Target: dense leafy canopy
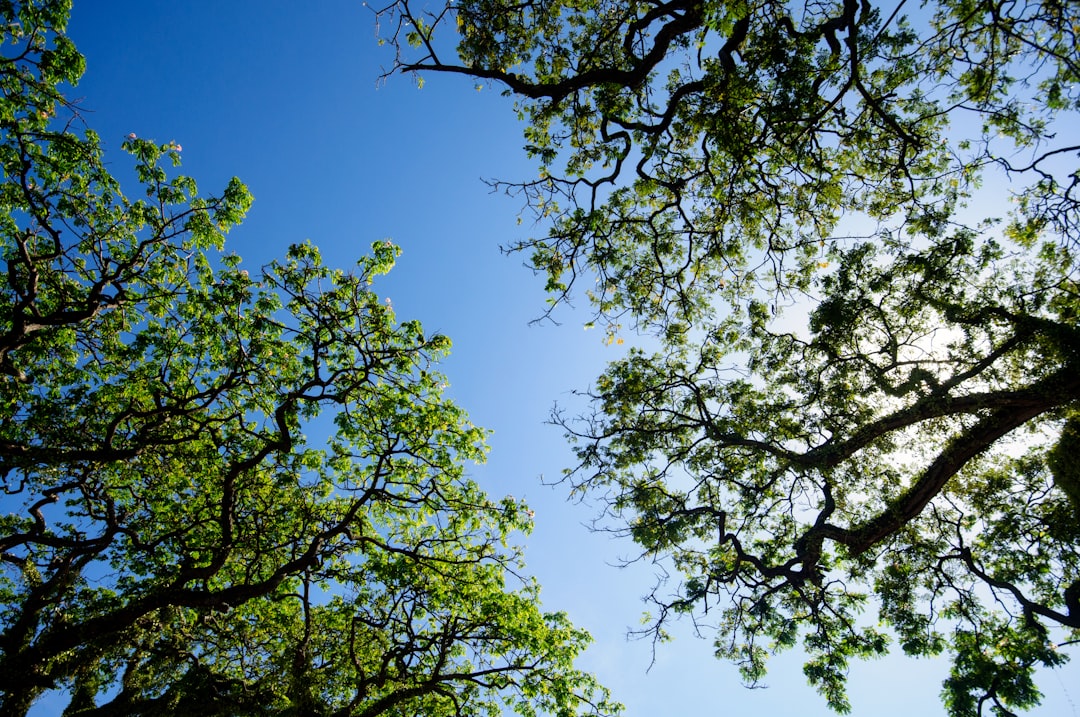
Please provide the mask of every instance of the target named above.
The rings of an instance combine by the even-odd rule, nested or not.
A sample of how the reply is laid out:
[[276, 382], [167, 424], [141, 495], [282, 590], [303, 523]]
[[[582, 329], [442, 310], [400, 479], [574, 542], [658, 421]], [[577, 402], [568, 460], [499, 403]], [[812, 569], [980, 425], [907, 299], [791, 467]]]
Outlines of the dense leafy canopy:
[[[0, 713], [22, 715], [45, 690], [63, 690], [71, 699], [64, 715], [459, 715], [612, 713], [604, 691], [571, 663], [589, 639], [562, 615], [541, 613], [533, 580], [519, 577], [520, 557], [507, 538], [530, 527], [531, 512], [515, 499], [490, 500], [463, 472], [462, 462], [483, 460], [483, 434], [441, 391], [444, 380], [432, 367], [450, 341], [396, 318], [369, 286], [395, 262], [397, 247], [379, 242], [351, 273], [325, 268], [311, 244], [292, 246], [285, 258], [251, 274], [222, 249], [225, 232], [241, 220], [252, 199], [236, 179], [218, 197], [200, 197], [191, 178], [175, 174], [181, 147], [129, 136], [122, 146], [133, 158], [142, 196], [129, 199], [106, 168], [98, 139], [63, 100], [59, 84], [77, 82], [84, 62], [63, 32], [70, 3], [53, 0], [0, 1], [3, 56], [0, 60], [0, 248], [6, 268], [0, 286], [0, 470], [4, 491], [0, 521]], [[325, 444], [305, 439], [304, 430], [332, 435]]]
[[751, 683], [762, 676], [767, 655], [803, 642], [807, 676], [837, 710], [847, 710], [844, 681], [849, 658], [881, 655], [892, 638], [912, 656], [950, 652], [955, 660], [942, 696], [952, 715], [1007, 713], [1039, 702], [1033, 668], [1061, 664], [1080, 636], [1080, 285], [1080, 171], [1080, 4], [1058, 0], [794, 1], [754, 0], [456, 0], [441, 7], [399, 0], [379, 12], [383, 35], [396, 49], [393, 71], [461, 73], [506, 87], [526, 124], [526, 150], [541, 162], [538, 179], [501, 186], [524, 197], [547, 233], [515, 244], [546, 278], [553, 308], [583, 289], [610, 339], [626, 326], [654, 335], [655, 353], [636, 349], [612, 364], [592, 389], [592, 417], [559, 420], [577, 441], [580, 464], [567, 475], [573, 489], [606, 498], [621, 530], [678, 576], [654, 589], [657, 635], [671, 616], [688, 613], [715, 638], [717, 655], [739, 662]]

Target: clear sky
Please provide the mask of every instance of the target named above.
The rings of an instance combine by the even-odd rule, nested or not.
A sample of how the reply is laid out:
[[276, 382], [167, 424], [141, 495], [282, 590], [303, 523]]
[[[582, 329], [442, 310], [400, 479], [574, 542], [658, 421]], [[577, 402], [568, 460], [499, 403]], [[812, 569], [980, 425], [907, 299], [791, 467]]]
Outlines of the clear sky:
[[[559, 430], [543, 423], [555, 401], [573, 406], [572, 390], [584, 388], [622, 348], [603, 346], [601, 331], [583, 332], [586, 311], [563, 312], [561, 326], [528, 326], [543, 308], [542, 281], [521, 266], [522, 257], [504, 257], [497, 247], [531, 232], [530, 224], [516, 225], [520, 201], [490, 192], [481, 178], [527, 179], [536, 172], [521, 150], [521, 131], [508, 98], [461, 78], [429, 76], [421, 91], [406, 76], [376, 84], [393, 51], [375, 43], [373, 14], [357, 0], [76, 0], [70, 34], [87, 59], [87, 74], [76, 90], [88, 125], [101, 134], [114, 170], [122, 177], [131, 163], [118, 147], [127, 133], [183, 145], [184, 170], [207, 193], [217, 192], [236, 174], [257, 198], [247, 221], [230, 235], [228, 247], [256, 266], [283, 254], [288, 244], [311, 238], [328, 264], [347, 267], [375, 241], [390, 238], [404, 249], [396, 269], [374, 288], [391, 299], [400, 320], [415, 318], [454, 339], [453, 355], [444, 365], [453, 395], [479, 425], [492, 429], [490, 462], [472, 471], [489, 493], [525, 497], [536, 512], [536, 531], [526, 540], [528, 569], [541, 580], [545, 609], [566, 611], [598, 641], [582, 661], [627, 707], [627, 715], [829, 715], [822, 699], [806, 686], [797, 653], [775, 659], [766, 689], [744, 690], [733, 666], [713, 660], [709, 642], [677, 629], [675, 641], [658, 646], [651, 669], [651, 644], [625, 640], [627, 629], [636, 627], [657, 568], [644, 564], [621, 570], [611, 566], [633, 553], [633, 545], [585, 529], [596, 508], [567, 503], [564, 489], [545, 487], [572, 459]], [[938, 694], [947, 663], [893, 658], [853, 667], [850, 688], [855, 715], [942, 715]], [[1080, 663], [1041, 679], [1047, 704], [1029, 714], [1050, 717], [1080, 714]], [[47, 715], [56, 707], [46, 702], [34, 714]]]

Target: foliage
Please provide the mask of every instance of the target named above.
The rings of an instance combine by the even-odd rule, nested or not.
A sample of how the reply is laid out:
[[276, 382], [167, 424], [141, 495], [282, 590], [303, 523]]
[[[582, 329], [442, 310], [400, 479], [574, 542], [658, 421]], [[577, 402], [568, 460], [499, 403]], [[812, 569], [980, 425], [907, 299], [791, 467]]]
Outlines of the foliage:
[[[738, 661], [750, 683], [763, 676], [767, 655], [803, 642], [807, 675], [837, 711], [850, 709], [843, 688], [849, 659], [883, 654], [892, 636], [912, 656], [952, 652], [955, 665], [942, 694], [951, 714], [1008, 713], [1039, 702], [1032, 670], [1063, 663], [1080, 630], [1080, 518], [1076, 475], [1080, 388], [1077, 119], [1080, 102], [1080, 5], [1056, 0], [815, 1], [455, 0], [441, 8], [398, 0], [379, 11], [384, 36], [397, 49], [393, 71], [459, 73], [506, 87], [525, 123], [526, 151], [541, 163], [538, 179], [499, 186], [523, 196], [547, 233], [513, 244], [546, 279], [553, 309], [587, 284], [594, 317], [614, 337], [624, 325], [652, 335], [655, 353], [636, 349], [611, 364], [590, 393], [595, 411], [589, 419], [556, 418], [577, 441], [580, 464], [567, 474], [574, 491], [605, 497], [621, 531], [679, 576], [653, 590], [658, 637], [671, 617], [687, 613], [715, 635], [717, 655]], [[876, 608], [879, 625], [861, 613]]]
[[[535, 582], [518, 576], [519, 554], [507, 539], [530, 528], [530, 511], [512, 498], [492, 501], [464, 473], [462, 463], [484, 459], [484, 433], [441, 393], [445, 381], [433, 367], [450, 342], [411, 321], [399, 323], [369, 285], [393, 265], [399, 249], [382, 241], [350, 273], [325, 267], [311, 244], [292, 246], [285, 258], [251, 274], [222, 249], [225, 232], [240, 222], [252, 199], [236, 179], [218, 197], [200, 197], [193, 179], [175, 174], [181, 147], [129, 136], [124, 142], [144, 194], [129, 199], [104, 164], [101, 145], [63, 98], [59, 84], [77, 82], [84, 62], [63, 33], [67, 1], [0, 2], [4, 56], [0, 61], [0, 243], [6, 269], [0, 291], [0, 474], [5, 492], [0, 527], [0, 713], [20, 716], [46, 690], [61, 690], [71, 698], [64, 715], [459, 715], [612, 713], [605, 691], [571, 664], [589, 638], [559, 614], [541, 613]], [[305, 438], [304, 430], [331, 435], [325, 446]]]

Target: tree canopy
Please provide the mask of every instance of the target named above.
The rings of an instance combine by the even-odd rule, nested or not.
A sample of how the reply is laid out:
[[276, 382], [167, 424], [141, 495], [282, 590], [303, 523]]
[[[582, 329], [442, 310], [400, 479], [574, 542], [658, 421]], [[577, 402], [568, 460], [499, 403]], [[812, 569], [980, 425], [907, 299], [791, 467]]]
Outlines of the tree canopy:
[[539, 161], [538, 178], [495, 185], [523, 197], [542, 230], [512, 244], [547, 281], [550, 315], [581, 294], [609, 339], [633, 329], [653, 338], [612, 363], [588, 393], [594, 410], [583, 418], [554, 414], [577, 445], [579, 464], [566, 474], [573, 491], [605, 499], [612, 529], [633, 537], [646, 557], [671, 566], [671, 578], [652, 590], [657, 636], [676, 615], [688, 615], [715, 640], [717, 656], [737, 661], [749, 683], [763, 677], [767, 655], [801, 643], [809, 656], [804, 672], [837, 711], [849, 710], [843, 683], [850, 658], [881, 655], [893, 640], [908, 655], [953, 655], [942, 698], [952, 715], [1003, 714], [1039, 703], [1034, 668], [1061, 664], [1080, 637], [1080, 331], [1078, 327], [1080, 5], [1058, 0], [977, 0], [776, 2], [772, 0], [454, 0], [442, 6], [398, 0], [378, 10], [382, 36], [396, 51], [390, 72], [463, 74], [505, 89], [525, 125], [525, 151]]
[[381, 241], [348, 272], [325, 267], [312, 244], [293, 245], [283, 258], [253, 272], [223, 250], [224, 234], [241, 221], [253, 198], [237, 179], [215, 196], [199, 195], [194, 179], [176, 173], [182, 147], [130, 135], [123, 143], [139, 188], [128, 197], [105, 164], [102, 144], [63, 94], [82, 74], [83, 59], [63, 32], [71, 4], [62, 0], [0, 1], [2, 44], [0, 63], [0, 246], [6, 271], [0, 284], [0, 502], [0, 713], [24, 715], [43, 692], [57, 689], [71, 698], [64, 715], [381, 715], [612, 714], [618, 710], [595, 681], [572, 664], [589, 639], [562, 614], [541, 612], [536, 582], [520, 575], [520, 552], [509, 541], [531, 526], [531, 511], [515, 498], [491, 499], [465, 474], [463, 464], [484, 459], [484, 434], [442, 392], [445, 381], [434, 366], [451, 342], [411, 321], [400, 322], [371, 285], [394, 264], [398, 247]]

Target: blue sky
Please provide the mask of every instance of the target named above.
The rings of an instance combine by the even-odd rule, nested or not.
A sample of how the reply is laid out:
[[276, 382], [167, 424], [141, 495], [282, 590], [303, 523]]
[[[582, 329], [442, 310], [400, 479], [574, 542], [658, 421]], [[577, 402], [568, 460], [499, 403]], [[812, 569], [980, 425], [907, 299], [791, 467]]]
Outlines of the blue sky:
[[[429, 76], [422, 91], [406, 76], [376, 83], [393, 52], [375, 42], [373, 14], [357, 0], [187, 0], [183, 2], [77, 0], [69, 33], [87, 58], [87, 73], [75, 92], [88, 125], [100, 133], [118, 175], [130, 165], [118, 146], [128, 133], [183, 145], [184, 173], [194, 177], [205, 193], [217, 192], [236, 174], [257, 197], [247, 222], [230, 235], [228, 247], [256, 266], [282, 254], [290, 243], [311, 238], [328, 264], [347, 267], [375, 241], [390, 238], [404, 249], [396, 269], [375, 288], [391, 299], [400, 319], [414, 319], [453, 338], [453, 354], [443, 367], [451, 382], [450, 392], [478, 424], [493, 430], [489, 463], [472, 471], [490, 494], [524, 496], [536, 512], [536, 531], [527, 539], [527, 566], [541, 580], [545, 608], [564, 610], [598, 640], [582, 662], [627, 705], [627, 715], [829, 715], [822, 699], [806, 686], [797, 653], [775, 659], [766, 690], [743, 690], [734, 667], [712, 659], [710, 644], [681, 630], [653, 656], [649, 642], [626, 642], [626, 630], [636, 626], [656, 570], [645, 564], [621, 570], [611, 566], [632, 553], [634, 546], [585, 529], [596, 508], [565, 502], [565, 491], [542, 485], [572, 461], [559, 430], [543, 424], [554, 401], [572, 404], [571, 390], [583, 388], [623, 349], [603, 345], [601, 331], [582, 331], [587, 312], [563, 312], [561, 326], [528, 326], [543, 308], [542, 281], [497, 249], [532, 230], [516, 222], [520, 201], [490, 192], [481, 178], [523, 179], [537, 171], [522, 153], [521, 129], [507, 97], [462, 78]], [[947, 664], [894, 658], [853, 667], [850, 687], [855, 715], [943, 714], [937, 697]], [[1043, 678], [1047, 703], [1032, 715], [1080, 715], [1080, 665]]]

